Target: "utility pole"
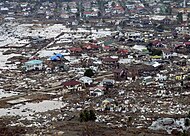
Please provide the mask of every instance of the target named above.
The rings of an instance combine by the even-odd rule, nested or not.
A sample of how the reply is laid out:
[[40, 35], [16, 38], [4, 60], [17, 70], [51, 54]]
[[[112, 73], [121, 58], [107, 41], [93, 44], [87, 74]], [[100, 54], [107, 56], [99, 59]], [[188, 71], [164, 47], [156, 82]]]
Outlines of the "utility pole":
[[186, 0], [184, 0], [183, 7], [186, 8]]

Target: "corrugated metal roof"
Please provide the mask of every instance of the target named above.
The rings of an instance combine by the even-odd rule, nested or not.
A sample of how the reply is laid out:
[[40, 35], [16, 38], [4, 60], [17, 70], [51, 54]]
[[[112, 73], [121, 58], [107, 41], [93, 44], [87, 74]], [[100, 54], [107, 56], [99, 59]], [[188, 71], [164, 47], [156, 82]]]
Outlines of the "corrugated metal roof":
[[31, 60], [26, 62], [25, 61], [25, 65], [33, 65], [40, 64], [44, 61], [38, 60]]

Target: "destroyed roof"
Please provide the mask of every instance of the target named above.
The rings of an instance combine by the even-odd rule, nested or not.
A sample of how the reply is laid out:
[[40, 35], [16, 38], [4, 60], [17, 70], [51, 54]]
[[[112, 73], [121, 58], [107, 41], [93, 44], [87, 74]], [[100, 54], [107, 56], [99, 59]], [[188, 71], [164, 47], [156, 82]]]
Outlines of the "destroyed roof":
[[163, 48], [162, 51], [166, 53], [171, 53], [175, 50], [167, 48]]
[[187, 46], [190, 46], [190, 42], [188, 41], [189, 42], [185, 42], [183, 43]]
[[63, 86], [73, 86], [81, 84], [82, 83], [75, 80], [69, 80], [71, 81], [67, 81], [61, 84], [65, 85]]
[[153, 40], [152, 43], [154, 45], [160, 44], [162, 42], [159, 40]]
[[73, 47], [69, 49], [70, 51], [77, 52], [82, 52], [82, 48], [78, 47]]
[[83, 46], [83, 48], [90, 49], [98, 49], [99, 47], [99, 46], [92, 44], [87, 45]]
[[138, 63], [140, 64], [135, 64], [128, 67], [126, 68], [130, 71], [133, 70], [131, 71], [136, 70], [149, 71], [155, 70], [153, 69], [155, 68], [151, 65], [144, 64], [142, 63]]
[[114, 58], [108, 57], [109, 58], [104, 58], [103, 61], [108, 62], [113, 62], [118, 61], [118, 58]]
[[126, 49], [119, 49], [117, 52], [117, 53], [122, 54], [128, 54], [128, 50]]
[[114, 73], [120, 73], [125, 70], [128, 70], [126, 68], [122, 68], [124, 69], [120, 68], [118, 69], [113, 70]]

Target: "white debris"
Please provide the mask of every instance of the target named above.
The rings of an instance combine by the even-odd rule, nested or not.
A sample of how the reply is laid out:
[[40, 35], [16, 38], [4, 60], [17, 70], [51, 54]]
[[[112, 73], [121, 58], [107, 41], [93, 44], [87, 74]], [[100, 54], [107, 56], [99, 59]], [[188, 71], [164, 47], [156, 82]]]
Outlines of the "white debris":
[[27, 118], [29, 120], [33, 119], [32, 118], [32, 114], [33, 115], [36, 113], [49, 111], [50, 110], [59, 109], [66, 106], [66, 103], [65, 103], [58, 101], [44, 100], [44, 101], [37, 103], [32, 103], [26, 102], [25, 105], [19, 104], [14, 106], [10, 108], [1, 108], [0, 111], [0, 116], [19, 116]]

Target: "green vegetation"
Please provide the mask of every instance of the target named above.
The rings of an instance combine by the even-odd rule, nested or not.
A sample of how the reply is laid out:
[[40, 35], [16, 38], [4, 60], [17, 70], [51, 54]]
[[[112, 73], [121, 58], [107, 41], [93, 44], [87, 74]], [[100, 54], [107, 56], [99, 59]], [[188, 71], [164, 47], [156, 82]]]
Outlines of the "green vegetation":
[[94, 73], [92, 69], [87, 69], [84, 74], [84, 76], [91, 77], [95, 74]]
[[147, 49], [149, 53], [150, 51], [150, 55], [153, 56], [162, 56], [162, 51], [159, 49], [154, 48], [152, 47], [153, 45], [154, 44], [151, 43], [147, 44]]
[[161, 56], [162, 55], [162, 51], [158, 49], [152, 49], [148, 51], [151, 52], [151, 56]]
[[129, 127], [132, 123], [133, 118], [130, 116], [129, 115], [127, 122], [127, 123]]
[[187, 117], [190, 118], [190, 112], [189, 110]]
[[161, 59], [163, 57], [156, 55], [154, 56], [149, 56], [153, 59]]
[[171, 15], [172, 11], [172, 9], [170, 5], [168, 5], [165, 10], [166, 14], [167, 14]]
[[66, 9], [69, 13], [71, 9], [69, 5], [67, 3], [67, 7]]
[[183, 19], [183, 13], [179, 12], [177, 15], [177, 22], [178, 24], [182, 23]]
[[114, 9], [115, 5], [116, 7], [116, 3], [113, 1], [111, 5]]
[[190, 19], [190, 13], [188, 13], [187, 17], [188, 15], [188, 19]]
[[181, 136], [189, 136], [187, 131], [183, 130], [183, 133], [182, 131]]
[[142, 52], [148, 54], [149, 53], [148, 49], [143, 49]]
[[132, 121], [132, 117], [130, 115], [128, 118], [128, 122], [131, 122]]
[[80, 113], [80, 117], [79, 118], [80, 122], [96, 121], [94, 120], [96, 120], [96, 116], [94, 111], [92, 110], [86, 110], [86, 109]]
[[190, 125], [189, 119], [187, 118], [186, 117], [184, 125], [187, 127]]

